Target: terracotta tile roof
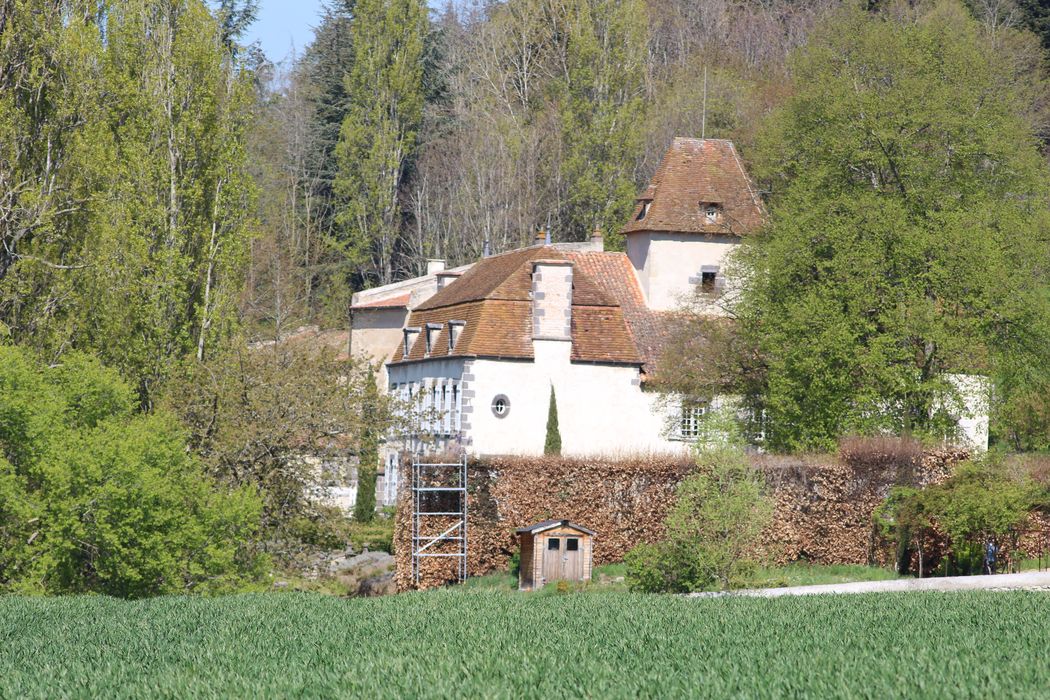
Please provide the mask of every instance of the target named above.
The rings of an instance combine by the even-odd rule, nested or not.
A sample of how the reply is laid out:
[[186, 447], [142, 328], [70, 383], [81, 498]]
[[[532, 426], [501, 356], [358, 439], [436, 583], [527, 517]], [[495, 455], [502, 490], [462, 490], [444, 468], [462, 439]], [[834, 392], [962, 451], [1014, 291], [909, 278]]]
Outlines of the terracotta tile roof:
[[595, 281], [602, 290], [616, 300], [628, 325], [637, 351], [643, 362], [642, 371], [647, 376], [652, 377], [669, 336], [673, 315], [650, 310], [647, 306], [631, 262], [623, 252], [572, 252], [567, 255], [587, 277]]
[[[731, 141], [716, 139], [675, 138], [646, 190], [640, 195], [632, 217], [622, 231], [626, 234], [647, 231], [666, 231], [705, 234], [742, 235], [757, 228], [762, 222], [764, 214], [760, 200]], [[716, 204], [720, 209], [717, 221], [709, 222], [702, 208], [702, 204]], [[646, 214], [639, 218], [646, 206]]]
[[[551, 246], [534, 246], [486, 258], [480, 261], [454, 281], [417, 307], [419, 311], [486, 299], [496, 299], [512, 301], [531, 301], [532, 267], [526, 263], [541, 259], [568, 260], [567, 254]], [[599, 290], [591, 280], [582, 278], [573, 283], [573, 304], [606, 306], [615, 305], [616, 301]]]
[[411, 299], [411, 293], [407, 293], [385, 299], [367, 302], [359, 304], [353, 305], [352, 308], [357, 309], [372, 309], [395, 308], [407, 308]]
[[[392, 362], [421, 360], [426, 358], [426, 324], [440, 324], [440, 329], [434, 331], [429, 357], [475, 356], [533, 359], [531, 283], [532, 263], [538, 260], [575, 260], [571, 255], [549, 246], [536, 246], [484, 259], [410, 313], [408, 326], [421, 328], [406, 359], [401, 344], [392, 352]], [[642, 360], [617, 298], [589, 275], [587, 271], [574, 265], [572, 303], [572, 359], [581, 362], [604, 362], [639, 365]], [[449, 350], [449, 320], [466, 321], [454, 349]]]

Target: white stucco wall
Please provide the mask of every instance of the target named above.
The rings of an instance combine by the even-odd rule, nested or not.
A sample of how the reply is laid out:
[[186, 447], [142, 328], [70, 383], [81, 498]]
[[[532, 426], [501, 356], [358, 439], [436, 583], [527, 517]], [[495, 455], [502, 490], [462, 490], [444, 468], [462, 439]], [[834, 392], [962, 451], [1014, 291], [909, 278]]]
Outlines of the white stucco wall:
[[953, 412], [958, 420], [959, 440], [963, 447], [982, 452], [987, 451], [989, 440], [989, 405], [990, 383], [987, 377], [976, 375], [952, 374], [947, 376], [948, 381], [955, 387], [962, 405], [954, 408]]
[[719, 275], [724, 275], [725, 256], [739, 244], [739, 237], [729, 236], [665, 233], [653, 233], [628, 234], [626, 244], [627, 254], [633, 265], [650, 308], [662, 311], [675, 309], [690, 297], [695, 289], [695, 284], [690, 282], [690, 278], [698, 278], [704, 265], [719, 266]]
[[[682, 452], [688, 450], [689, 444], [665, 439], [663, 435], [666, 423], [655, 404], [655, 395], [641, 391], [637, 367], [569, 362], [571, 343], [562, 341], [535, 341], [535, 362], [518, 362], [478, 359], [471, 366], [472, 413], [470, 419], [471, 452], [478, 454], [506, 454], [535, 455], [543, 453], [551, 385], [556, 393], [563, 454], [579, 456]], [[492, 399], [501, 394], [510, 399], [511, 409], [504, 418], [497, 418], [491, 410]]]

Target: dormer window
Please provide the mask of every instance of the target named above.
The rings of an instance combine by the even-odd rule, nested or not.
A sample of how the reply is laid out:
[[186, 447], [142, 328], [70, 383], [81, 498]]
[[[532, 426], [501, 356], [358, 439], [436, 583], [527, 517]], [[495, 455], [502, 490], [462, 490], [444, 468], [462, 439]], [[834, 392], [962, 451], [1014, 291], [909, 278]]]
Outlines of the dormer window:
[[422, 329], [415, 327], [408, 327], [403, 330], [403, 360], [408, 358], [416, 338]]
[[651, 200], [643, 200], [642, 205], [637, 216], [638, 221], [645, 219], [650, 209], [652, 203]]
[[720, 218], [721, 208], [717, 203], [703, 203], [701, 206], [706, 224], [716, 224]]
[[443, 325], [439, 323], [426, 323], [425, 344], [425, 356], [429, 357], [433, 350], [436, 339]]
[[457, 342], [462, 331], [465, 326], [466, 322], [462, 320], [450, 320], [448, 323], [448, 350], [450, 354], [455, 348]]

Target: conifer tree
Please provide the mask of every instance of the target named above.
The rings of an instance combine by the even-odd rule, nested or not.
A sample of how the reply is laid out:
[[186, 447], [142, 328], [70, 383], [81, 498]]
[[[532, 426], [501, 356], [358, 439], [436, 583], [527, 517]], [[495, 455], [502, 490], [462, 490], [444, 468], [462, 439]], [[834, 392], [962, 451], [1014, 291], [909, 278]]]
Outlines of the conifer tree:
[[562, 444], [560, 432], [555, 390], [552, 385], [551, 387], [544, 451], [544, 455], [560, 455]]
[[377, 384], [372, 377], [367, 377], [361, 411], [361, 425], [362, 429], [359, 448], [358, 485], [353, 518], [359, 522], [369, 522], [374, 519], [376, 507], [376, 490], [379, 438], [379, 418], [377, 414], [379, 401]]

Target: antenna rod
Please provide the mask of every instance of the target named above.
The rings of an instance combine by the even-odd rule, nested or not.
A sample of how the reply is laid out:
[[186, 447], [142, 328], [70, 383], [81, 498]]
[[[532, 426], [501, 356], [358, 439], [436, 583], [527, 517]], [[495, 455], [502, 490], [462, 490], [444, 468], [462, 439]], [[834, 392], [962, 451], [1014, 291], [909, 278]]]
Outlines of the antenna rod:
[[702, 131], [701, 138], [704, 139], [706, 135], [706, 114], [707, 92], [707, 68], [705, 65], [704, 70], [703, 102], [702, 115]]

